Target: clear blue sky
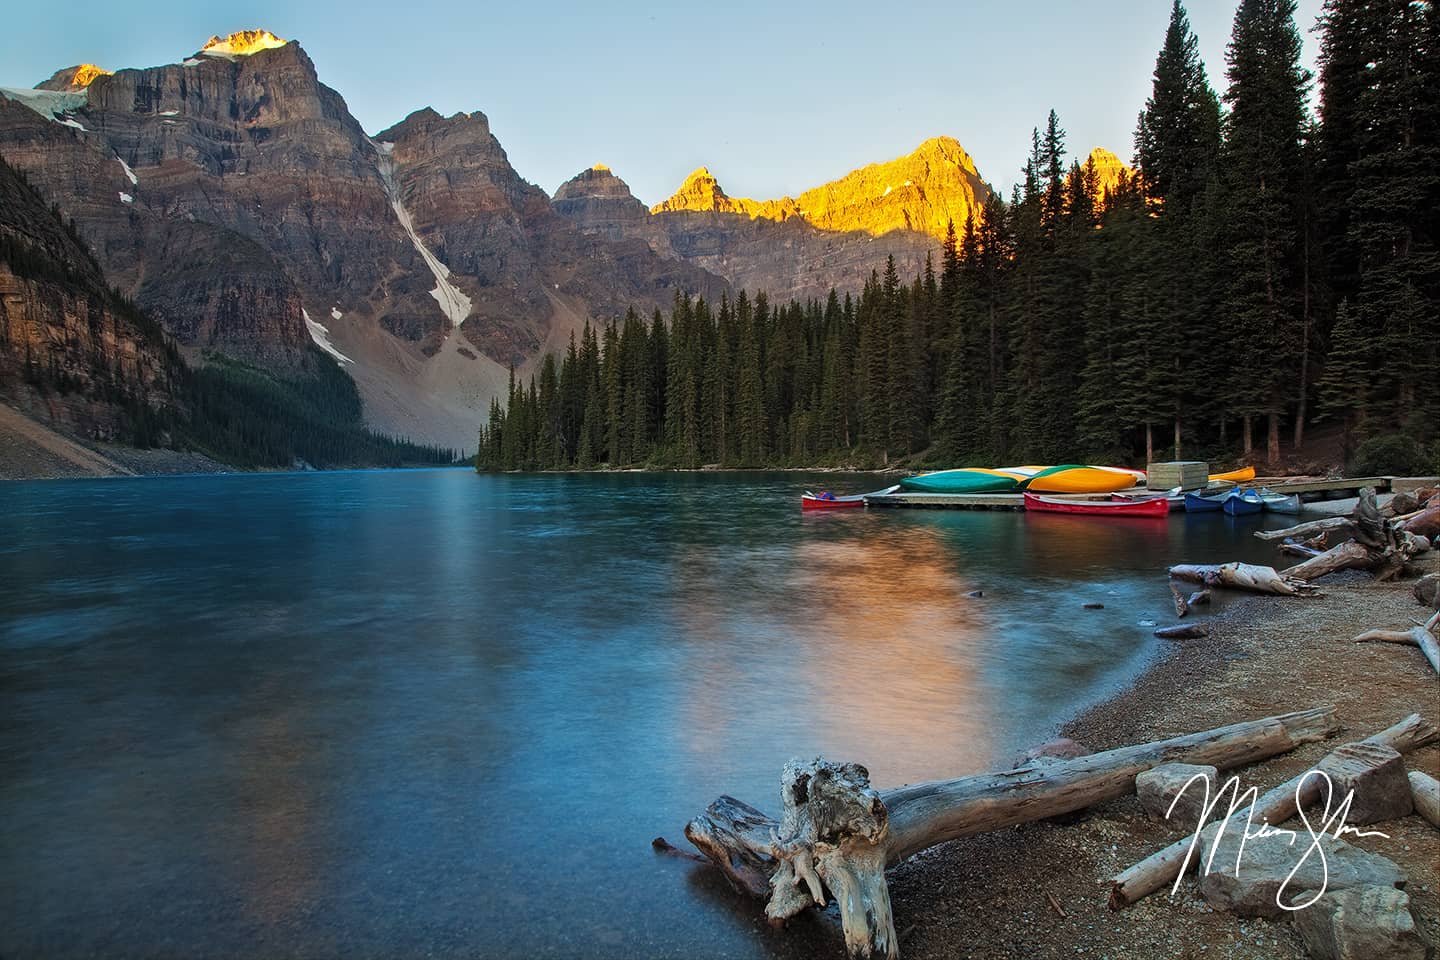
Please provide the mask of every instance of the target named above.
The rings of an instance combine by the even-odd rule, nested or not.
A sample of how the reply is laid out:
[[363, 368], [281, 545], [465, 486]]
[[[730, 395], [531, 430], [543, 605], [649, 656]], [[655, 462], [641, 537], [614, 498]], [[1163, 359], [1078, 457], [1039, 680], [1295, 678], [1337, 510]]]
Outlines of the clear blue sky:
[[[665, 199], [696, 166], [707, 165], [731, 195], [764, 198], [796, 193], [864, 164], [904, 154], [929, 136], [951, 134], [969, 150], [983, 176], [1007, 191], [1028, 151], [1030, 130], [1056, 108], [1075, 156], [1099, 144], [1129, 160], [1133, 132], [1168, 20], [1169, 0], [1084, 1], [1058, 0], [950, 0], [936, 3], [756, 2], [634, 4], [553, 0], [277, 0], [126, 3], [68, 0], [11, 4], [0, 39], [0, 86], [32, 86], [60, 67], [91, 61], [109, 69], [179, 62], [213, 34], [260, 26], [304, 45], [324, 82], [340, 91], [359, 120], [372, 134], [427, 104], [444, 114], [482, 109], [520, 174], [549, 191], [593, 162], [607, 163], [649, 204]], [[1237, 0], [1192, 0], [1187, 7], [1213, 82], [1223, 91], [1224, 53]], [[1317, 44], [1313, 28], [1322, 0], [1300, 0], [1298, 17], [1312, 70]]]

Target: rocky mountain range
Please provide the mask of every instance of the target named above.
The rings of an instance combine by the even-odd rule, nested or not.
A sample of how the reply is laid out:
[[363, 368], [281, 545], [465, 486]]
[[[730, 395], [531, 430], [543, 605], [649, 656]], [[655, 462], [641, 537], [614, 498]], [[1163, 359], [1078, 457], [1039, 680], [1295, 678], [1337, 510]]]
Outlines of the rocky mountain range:
[[279, 371], [298, 364], [311, 341], [330, 353], [357, 382], [373, 429], [448, 446], [469, 448], [492, 397], [504, 390], [512, 364], [523, 374], [585, 322], [667, 307], [680, 292], [715, 298], [743, 287], [783, 299], [856, 289], [889, 254], [906, 274], [919, 270], [952, 219], [958, 226], [989, 193], [973, 162], [954, 139], [936, 137], [901, 159], [871, 165], [794, 198], [763, 201], [730, 198], [704, 168], [693, 173], [672, 198], [648, 210], [612, 171], [596, 165], [548, 195], [515, 171], [482, 112], [443, 117], [426, 107], [371, 137], [360, 127], [340, 94], [322, 83], [303, 48], [264, 31], [248, 31], [211, 41], [178, 64], [111, 72], [89, 63], [59, 71], [34, 89], [0, 89], [0, 153], [76, 226], [108, 278], [174, 336], [192, 363], [213, 351]]

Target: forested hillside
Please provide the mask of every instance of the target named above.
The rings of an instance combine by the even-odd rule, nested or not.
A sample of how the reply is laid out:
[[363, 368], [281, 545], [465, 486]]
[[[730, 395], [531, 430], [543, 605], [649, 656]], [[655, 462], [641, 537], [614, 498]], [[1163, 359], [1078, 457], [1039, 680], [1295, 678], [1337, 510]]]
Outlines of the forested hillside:
[[1414, 450], [1436, 438], [1440, 414], [1436, 345], [1440, 324], [1440, 17], [1433, 3], [1330, 0], [1324, 8], [1318, 115], [1312, 117], [1293, 0], [1242, 0], [1234, 18], [1223, 98], [1210, 87], [1184, 9], [1176, 2], [1135, 136], [1135, 173], [1096, 201], [1095, 170], [1067, 161], [1065, 133], [1055, 112], [1034, 132], [1031, 156], [1009, 200], [994, 197], [947, 241], [921, 276], [901, 279], [891, 263], [879, 266], [860, 296], [772, 306], [762, 293], [713, 303], [678, 296], [671, 313], [586, 331], [563, 358], [548, 357], [536, 378], [513, 387], [481, 433], [478, 468], [515, 469], [653, 465], [875, 464], [922, 452], [933, 465], [1234, 455], [1275, 462], [1283, 440], [1303, 451], [1307, 427], [1320, 421], [1344, 424], [1348, 441], [1394, 434]]

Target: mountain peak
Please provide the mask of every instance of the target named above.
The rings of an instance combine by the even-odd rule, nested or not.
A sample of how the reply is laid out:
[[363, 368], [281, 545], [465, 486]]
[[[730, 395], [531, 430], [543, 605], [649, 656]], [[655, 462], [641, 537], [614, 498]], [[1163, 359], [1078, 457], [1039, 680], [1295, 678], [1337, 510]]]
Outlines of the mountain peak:
[[1092, 167], [1095, 173], [1097, 186], [1097, 198], [1103, 198], [1106, 193], [1116, 187], [1122, 174], [1129, 177], [1134, 175], [1134, 170], [1128, 166], [1113, 152], [1102, 147], [1096, 147], [1091, 152], [1084, 164]]
[[969, 174], [978, 175], [977, 169], [972, 158], [959, 142], [953, 137], [943, 135], [926, 139], [908, 156], [917, 159], [936, 159], [953, 164]]
[[687, 211], [694, 212], [713, 212], [742, 213], [753, 217], [757, 215], [751, 208], [760, 206], [754, 201], [730, 198], [707, 167], [701, 166], [692, 171], [685, 179], [679, 190], [670, 198], [651, 208], [652, 213]]
[[78, 92], [87, 88], [99, 77], [113, 75], [113, 71], [106, 70], [94, 64], [84, 63], [57, 71], [50, 79], [36, 85], [35, 89], [65, 92]]
[[226, 37], [212, 36], [201, 49], [202, 54], [222, 57], [247, 56], [261, 51], [285, 46], [288, 42], [267, 30], [261, 29], [236, 31]]
[[585, 198], [600, 198], [610, 200], [619, 200], [636, 202], [626, 182], [614, 174], [610, 168], [603, 164], [597, 164], [582, 171], [559, 187], [554, 194], [554, 201], [575, 200]]

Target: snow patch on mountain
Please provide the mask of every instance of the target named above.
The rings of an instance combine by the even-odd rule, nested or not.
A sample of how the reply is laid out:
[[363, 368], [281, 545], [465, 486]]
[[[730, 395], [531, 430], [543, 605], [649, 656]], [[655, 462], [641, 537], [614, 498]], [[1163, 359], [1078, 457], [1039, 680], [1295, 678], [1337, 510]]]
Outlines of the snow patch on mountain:
[[393, 143], [383, 142], [378, 143], [372, 140], [371, 144], [376, 150], [376, 166], [386, 193], [397, 218], [417, 251], [431, 271], [437, 282], [436, 286], [430, 293], [453, 326], [458, 328], [472, 310], [472, 300], [449, 281], [450, 269], [428, 250], [415, 230], [412, 219], [400, 196], [394, 177]]
[[119, 192], [119, 199], [126, 204], [133, 203], [134, 197], [130, 194], [123, 192]]
[[340, 352], [330, 341], [328, 328], [311, 318], [307, 311], [302, 308], [302, 315], [309, 333], [316, 345], [342, 363], [355, 363], [352, 359]]
[[76, 91], [55, 91], [0, 87], [0, 96], [17, 102], [46, 118], [82, 130], [86, 130], [80, 123], [64, 115], [70, 112], [84, 108], [88, 103], [88, 91], [84, 89]]
[[128, 163], [117, 155], [116, 159], [122, 167], [126, 176], [130, 181], [132, 185], [138, 185], [138, 178]]
[[332, 307], [331, 313], [332, 319], [338, 320], [342, 318], [344, 314], [336, 307]]

